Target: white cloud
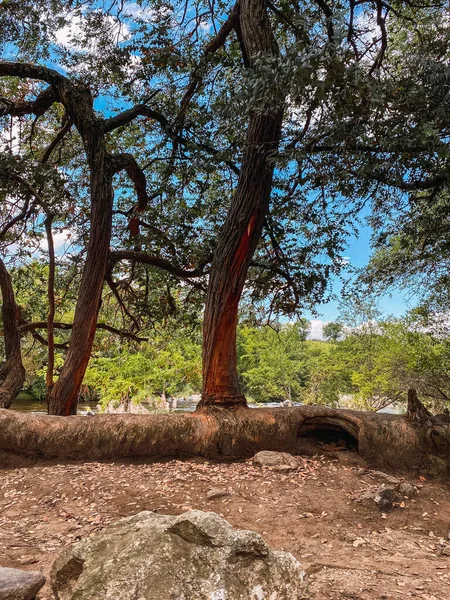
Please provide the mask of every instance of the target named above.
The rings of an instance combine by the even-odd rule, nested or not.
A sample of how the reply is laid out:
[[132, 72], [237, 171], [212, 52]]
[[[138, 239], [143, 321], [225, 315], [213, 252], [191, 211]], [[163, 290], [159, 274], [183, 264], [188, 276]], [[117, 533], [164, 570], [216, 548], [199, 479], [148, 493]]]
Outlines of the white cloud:
[[[88, 20], [81, 12], [77, 11], [65, 15], [66, 25], [55, 32], [55, 38], [58, 45], [67, 50], [96, 52], [97, 46], [97, 38], [91, 38], [87, 44], [86, 35]], [[117, 44], [126, 40], [130, 34], [130, 28], [124, 23], [119, 21], [116, 17], [108, 15], [103, 15], [103, 29], [102, 34], [108, 37], [112, 44]]]
[[[55, 254], [60, 255], [65, 253], [68, 249], [71, 244], [71, 238], [73, 234], [70, 229], [64, 229], [60, 231], [53, 234], [53, 239], [55, 251]], [[48, 243], [46, 238], [44, 238], [40, 241], [39, 246], [42, 251], [48, 252]]]
[[132, 18], [139, 19], [145, 22], [153, 22], [157, 21], [159, 16], [157, 11], [152, 8], [140, 6], [134, 2], [128, 2], [124, 4], [123, 13], [125, 18]]
[[323, 333], [323, 328], [329, 321], [323, 321], [319, 319], [314, 319], [310, 321], [310, 331], [307, 339], [316, 340], [324, 340]]

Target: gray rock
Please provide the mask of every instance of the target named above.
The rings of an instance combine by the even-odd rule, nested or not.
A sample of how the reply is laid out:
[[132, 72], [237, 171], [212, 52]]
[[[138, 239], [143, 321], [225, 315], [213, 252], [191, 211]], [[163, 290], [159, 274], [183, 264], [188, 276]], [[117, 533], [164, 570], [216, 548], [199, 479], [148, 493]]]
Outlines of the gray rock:
[[399, 494], [404, 497], [412, 498], [417, 495], [417, 490], [415, 486], [411, 484], [406, 482], [402, 482], [396, 488]]
[[54, 563], [51, 576], [51, 585], [57, 600], [186, 600], [299, 600], [304, 589], [302, 567], [290, 553], [271, 550], [259, 535], [250, 531], [237, 530], [215, 513], [192, 510], [178, 516], [161, 515], [146, 511], [121, 520], [110, 526], [97, 535], [76, 543], [64, 551]]
[[284, 452], [265, 451], [261, 451], [253, 456], [253, 464], [260, 467], [272, 467], [278, 470], [294, 470], [298, 468], [300, 464], [297, 458], [289, 454]]
[[46, 580], [42, 573], [35, 571], [25, 571], [17, 569], [0, 567], [0, 600], [33, 600], [38, 592], [43, 586]]
[[386, 511], [390, 510], [394, 507], [394, 503], [398, 503], [402, 501], [402, 498], [395, 488], [380, 488], [377, 493], [374, 499], [378, 504], [381, 511]]
[[212, 488], [207, 492], [206, 496], [208, 500], [211, 500], [220, 498], [225, 497], [230, 495], [230, 493], [228, 490], [221, 488]]

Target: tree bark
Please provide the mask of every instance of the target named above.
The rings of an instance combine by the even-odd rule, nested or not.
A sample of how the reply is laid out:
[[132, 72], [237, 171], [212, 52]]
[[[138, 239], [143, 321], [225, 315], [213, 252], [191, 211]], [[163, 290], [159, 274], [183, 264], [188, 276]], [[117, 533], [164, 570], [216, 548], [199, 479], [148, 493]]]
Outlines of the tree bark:
[[359, 453], [369, 464], [428, 475], [448, 477], [450, 465], [450, 424], [419, 424], [406, 416], [336, 409], [320, 406], [302, 406], [291, 408], [269, 409], [247, 409], [235, 407], [231, 410], [211, 407], [207, 412], [183, 413], [164, 415], [108, 415], [60, 417], [32, 415], [0, 409], [0, 451], [17, 461], [17, 456], [54, 459], [87, 461], [104, 459], [176, 456], [199, 456], [228, 460], [248, 457], [261, 450], [271, 450], [301, 453], [312, 434], [331, 431], [351, 438]]
[[[199, 408], [212, 405], [229, 406], [245, 406], [246, 402], [239, 385], [236, 360], [236, 331], [238, 316], [238, 307], [250, 262], [261, 235], [265, 214], [267, 213], [272, 185], [274, 165], [273, 159], [279, 145], [283, 115], [283, 99], [274, 94], [269, 94], [263, 106], [256, 107], [250, 117], [238, 183], [227, 218], [219, 237], [210, 273], [203, 327], [203, 392]], [[249, 56], [250, 67], [254, 66], [256, 56], [279, 57], [279, 51], [266, 10], [266, 0], [243, 0], [240, 4], [239, 27], [244, 56]]]
[[15, 298], [10, 276], [2, 260], [0, 258], [0, 285], [2, 296], [2, 311], [3, 329], [5, 348], [5, 362], [0, 369], [0, 408], [9, 408], [14, 399], [24, 384], [25, 378], [25, 370], [23, 366], [20, 345], [20, 337], [18, 313], [19, 311], [15, 301]]
[[59, 377], [53, 387], [48, 399], [48, 413], [55, 415], [68, 415], [76, 413], [76, 409], [79, 392], [90, 357], [95, 334], [108, 258], [111, 235], [113, 199], [112, 175], [105, 160], [104, 140], [98, 147], [97, 154], [91, 166], [91, 220], [89, 244], [78, 297], [69, 347], [64, 364]]
[[48, 358], [46, 376], [46, 392], [47, 406], [53, 386], [53, 381], [55, 358], [54, 324], [55, 312], [55, 289], [54, 291], [56, 266], [55, 259], [55, 252], [52, 228], [52, 217], [49, 212], [46, 216], [45, 225], [48, 245], [49, 259], [49, 271], [47, 289], [48, 304], [47, 327]]
[[91, 218], [89, 242], [75, 312], [69, 347], [62, 370], [48, 397], [48, 413], [56, 415], [68, 415], [76, 413], [76, 409], [79, 392], [89, 360], [95, 335], [97, 319], [100, 307], [104, 280], [107, 267], [111, 234], [113, 198], [112, 178], [114, 172], [107, 153], [104, 122], [95, 116], [92, 97], [88, 89], [72, 83], [66, 83], [59, 87], [60, 98], [82, 138], [90, 171], [90, 188]]

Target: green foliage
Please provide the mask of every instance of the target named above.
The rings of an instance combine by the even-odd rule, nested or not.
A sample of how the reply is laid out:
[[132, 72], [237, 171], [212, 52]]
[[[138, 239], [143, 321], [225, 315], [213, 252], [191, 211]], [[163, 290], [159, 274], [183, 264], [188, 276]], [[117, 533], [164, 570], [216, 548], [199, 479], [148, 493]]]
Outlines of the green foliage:
[[307, 322], [303, 320], [291, 325], [277, 326], [276, 329], [268, 326], [258, 327], [240, 327], [238, 335], [238, 367], [244, 392], [254, 401], [259, 402], [291, 400], [299, 400], [301, 392], [307, 378], [306, 337], [308, 329]]
[[323, 335], [324, 339], [333, 341], [337, 342], [343, 333], [343, 325], [338, 322], [327, 322], [323, 327]]
[[336, 407], [339, 406], [341, 390], [343, 388], [342, 379], [342, 375], [336, 362], [331, 358], [334, 350], [332, 344], [324, 342], [311, 341], [307, 343], [308, 355], [308, 369], [309, 375], [305, 389], [302, 392], [301, 399], [304, 404], [318, 404], [332, 406]]
[[103, 408], [111, 402], [116, 405], [124, 401], [154, 403], [155, 398], [164, 394], [169, 397], [186, 394], [191, 390], [199, 390], [201, 383], [201, 355], [199, 343], [178, 332], [166, 332], [164, 336], [156, 334], [137, 348], [127, 344], [114, 348], [109, 357], [100, 355], [94, 357], [90, 363], [83, 383], [97, 391]]
[[[317, 373], [326, 378], [327, 387], [342, 396], [347, 396], [346, 403], [351, 407], [375, 410], [385, 407], [394, 402], [403, 404], [406, 400], [408, 388], [416, 388], [420, 397], [435, 411], [441, 411], [450, 402], [450, 373], [449, 369], [450, 347], [449, 332], [442, 329], [442, 320], [433, 315], [422, 316], [413, 311], [406, 318], [375, 322], [368, 322], [356, 328], [348, 329], [345, 338], [333, 345], [330, 349], [325, 364], [318, 365]], [[326, 396], [329, 402], [332, 397], [329, 392]]]

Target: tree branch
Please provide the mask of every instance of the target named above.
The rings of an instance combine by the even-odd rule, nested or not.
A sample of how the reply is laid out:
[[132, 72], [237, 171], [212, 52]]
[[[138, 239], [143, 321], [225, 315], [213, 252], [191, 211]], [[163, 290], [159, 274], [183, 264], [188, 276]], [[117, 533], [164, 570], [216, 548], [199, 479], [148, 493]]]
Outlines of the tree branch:
[[183, 279], [188, 279], [201, 277], [207, 274], [203, 266], [190, 271], [182, 268], [169, 262], [168, 260], [142, 252], [127, 250], [122, 250], [120, 251], [110, 251], [110, 261], [112, 266], [118, 262], [124, 260], [128, 260], [132, 262], [136, 262], [149, 265], [166, 271], [174, 275]]
[[[15, 102], [5, 98], [0, 98], [0, 116], [10, 115], [18, 117], [30, 114], [37, 116], [44, 114], [57, 99], [55, 92], [51, 87], [45, 90], [37, 96], [35, 100], [20, 102]], [[1, 62], [0, 64], [0, 77], [1, 75]]]
[[44, 165], [49, 159], [53, 151], [57, 146], [63, 139], [68, 132], [70, 131], [72, 124], [71, 120], [67, 117], [65, 122], [61, 128], [57, 133], [55, 137], [49, 145], [44, 152], [42, 157], [40, 161]]
[[194, 70], [191, 75], [190, 81], [181, 101], [179, 113], [176, 118], [176, 123], [180, 125], [183, 121], [191, 100], [203, 82], [203, 77], [201, 73], [205, 61], [211, 53], [212, 55], [223, 46], [228, 36], [235, 27], [238, 19], [239, 11], [239, 0], [238, 0], [232, 9], [228, 18], [218, 31], [217, 35], [209, 41], [205, 48], [200, 62]]
[[[221, 155], [221, 151], [204, 142], [193, 141], [189, 141], [169, 123], [168, 119], [161, 113], [150, 108], [145, 103], [137, 105], [126, 111], [116, 116], [104, 121], [105, 132], [110, 132], [117, 128], [125, 125], [129, 123], [139, 116], [144, 116], [153, 119], [159, 123], [170, 139], [177, 144], [185, 144], [189, 143], [191, 147], [195, 145], [198, 149], [203, 150], [214, 156]], [[223, 162], [237, 175], [239, 175], [239, 168], [232, 161], [225, 159]]]
[[137, 163], [133, 156], [131, 154], [123, 153], [125, 154], [113, 155], [110, 158], [114, 173], [118, 173], [124, 169], [133, 183], [136, 193], [138, 201], [134, 210], [141, 211], [145, 210], [149, 202], [149, 197], [146, 188], [146, 178], [144, 173]]
[[[104, 330], [119, 336], [127, 338], [137, 342], [143, 342], [148, 341], [148, 338], [139, 337], [134, 334], [119, 329], [102, 322], [96, 324], [97, 329]], [[42, 321], [40, 322], [28, 323], [20, 326], [20, 333], [34, 332], [39, 329], [47, 329], [47, 321]], [[53, 325], [55, 329], [70, 330], [73, 328], [73, 324], [70, 323], [54, 322]], [[65, 344], [54, 347], [67, 346]]]
[[17, 77], [34, 79], [47, 82], [49, 84], [56, 87], [67, 81], [68, 79], [53, 69], [39, 65], [28, 63], [24, 63], [4, 61], [0, 61], [0, 77]]
[[110, 132], [129, 123], [139, 116], [144, 116], [152, 119], [158, 122], [163, 128], [167, 128], [169, 124], [168, 119], [161, 113], [151, 108], [144, 102], [133, 107], [113, 117], [104, 120], [104, 129], [106, 133]]

